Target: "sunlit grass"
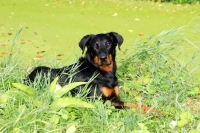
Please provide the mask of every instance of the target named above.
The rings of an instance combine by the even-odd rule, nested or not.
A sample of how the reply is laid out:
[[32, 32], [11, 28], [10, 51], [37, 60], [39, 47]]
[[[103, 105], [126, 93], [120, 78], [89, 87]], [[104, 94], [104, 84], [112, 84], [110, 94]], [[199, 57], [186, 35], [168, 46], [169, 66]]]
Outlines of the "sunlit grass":
[[[161, 114], [144, 114], [134, 109], [128, 109], [119, 110], [114, 108], [109, 101], [104, 103], [99, 99], [92, 101], [85, 99], [85, 91], [76, 96], [79, 100], [75, 102], [85, 101], [92, 104], [95, 108], [80, 108], [81, 105], [74, 106], [70, 106], [66, 103], [62, 104], [66, 99], [60, 102], [55, 100], [58, 98], [71, 98], [71, 96], [67, 89], [65, 90], [67, 94], [59, 93], [54, 97], [54, 90], [56, 83], [42, 85], [38, 82], [33, 83], [27, 88], [32, 90], [28, 92], [26, 86], [21, 85], [28, 74], [27, 70], [29, 65], [15, 58], [6, 58], [1, 62], [0, 73], [0, 132], [73, 132], [102, 132], [106, 133], [119, 132], [125, 133], [150, 132], [179, 132], [186, 133], [199, 132], [200, 116], [199, 104], [200, 90], [199, 77], [195, 75], [195, 71], [200, 65], [195, 59], [198, 58], [199, 51], [195, 52], [192, 56], [185, 57], [181, 51], [181, 47], [176, 46], [184, 40], [187, 40], [186, 36], [182, 36], [183, 28], [173, 28], [164, 31], [157, 35], [154, 35], [142, 40], [136, 40], [131, 49], [127, 51], [122, 59], [117, 60], [118, 64], [117, 76], [120, 82], [121, 98], [125, 101], [148, 105], [162, 112]], [[48, 62], [44, 60], [34, 64], [34, 66], [42, 64], [54, 67], [60, 67], [64, 66], [52, 58], [51, 62], [48, 58]], [[200, 33], [198, 22], [195, 26], [196, 35]], [[55, 110], [51, 108], [52, 103], [59, 108]], [[190, 32], [190, 29], [185, 28], [184, 32]], [[74, 102], [71, 99], [67, 101]], [[196, 43], [198, 43], [196, 38]]]
[[[106, 1], [98, 0], [94, 1], [88, 0], [36, 0], [32, 1], [22, 0], [16, 2], [16, 0], [1, 0], [0, 3], [1, 14], [0, 33], [0, 59], [7, 56], [10, 51], [11, 44], [16, 33], [21, 26], [23, 30], [17, 43], [17, 47], [13, 49], [13, 53], [17, 52], [19, 46], [21, 48], [21, 52], [19, 56], [20, 60], [25, 60], [31, 64], [34, 60], [40, 60], [43, 58], [47, 58], [50, 54], [55, 55], [58, 61], [64, 60], [70, 56], [72, 56], [71, 63], [75, 59], [73, 55], [76, 53], [80, 54], [78, 44], [81, 38], [87, 34], [93, 34], [113, 31], [117, 32], [123, 36], [125, 40], [121, 48], [122, 50], [129, 49], [135, 40], [147, 37], [153, 34], [157, 34], [166, 29], [169, 29], [173, 27], [178, 27], [187, 24], [199, 15], [200, 10], [199, 5], [181, 5], [169, 3], [164, 3], [149, 1], [140, 1], [130, 0], [126, 1], [122, 0], [104, 0]], [[191, 47], [186, 47], [190, 49], [187, 54], [194, 51]], [[118, 53], [119, 57], [124, 54]], [[191, 34], [190, 38], [194, 38]]]

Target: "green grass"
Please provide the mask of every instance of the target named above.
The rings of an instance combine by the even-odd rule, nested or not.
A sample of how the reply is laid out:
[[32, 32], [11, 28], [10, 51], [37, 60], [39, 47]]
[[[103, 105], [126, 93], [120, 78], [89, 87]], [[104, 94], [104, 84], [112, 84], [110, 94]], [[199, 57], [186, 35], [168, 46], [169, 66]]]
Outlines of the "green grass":
[[[193, 5], [177, 5], [170, 3], [157, 3], [149, 1], [137, 1], [107, 0], [103, 1], [99, 0], [93, 1], [85, 0], [84, 2], [81, 0], [72, 1], [58, 0], [36, 0], [32, 1], [22, 0], [19, 1], [15, 0], [0, 0], [0, 6], [1, 10], [0, 15], [0, 59], [7, 57], [10, 50], [11, 44], [16, 32], [23, 26], [23, 31], [21, 34], [14, 51], [15, 53], [18, 48], [22, 48], [19, 58], [26, 61], [31, 64], [38, 57], [49, 57], [49, 55], [54, 55], [63, 54], [63, 56], [56, 56], [56, 59], [63, 60], [71, 56], [71, 63], [74, 58], [73, 54], [77, 53], [78, 55], [82, 54], [77, 44], [83, 36], [87, 34], [92, 34], [106, 32], [115, 31], [122, 35], [125, 41], [121, 48], [124, 51], [130, 48], [135, 40], [150, 36], [153, 34], [157, 34], [164, 30], [188, 24], [190, 22], [198, 16], [200, 11], [199, 4]], [[189, 46], [186, 48], [190, 48], [192, 52], [196, 49], [190, 46]], [[119, 52], [120, 57], [124, 53]], [[196, 36], [191, 36], [192, 38], [196, 38]]]
[[[194, 29], [187, 27], [175, 28], [161, 32], [161, 33], [144, 39], [135, 41], [130, 50], [125, 52], [123, 59], [118, 59], [118, 69], [117, 73], [120, 83], [121, 97], [124, 101], [148, 105], [162, 112], [161, 114], [144, 114], [134, 109], [128, 109], [118, 110], [113, 107], [109, 101], [104, 104], [100, 99], [93, 102], [87, 100], [84, 96], [85, 91], [76, 97], [84, 101], [89, 102], [96, 108], [83, 108], [75, 106], [65, 105], [60, 107], [55, 101], [54, 106], [59, 106], [58, 111], [51, 108], [52, 102], [55, 100], [49, 92], [49, 85], [40, 86], [37, 82], [31, 86], [33, 93], [26, 93], [23, 87], [19, 90], [16, 85], [11, 83], [22, 83], [27, 74], [28, 64], [23, 63], [20, 59], [16, 59], [15, 56], [8, 58], [1, 62], [0, 72], [0, 87], [0, 132], [73, 132], [78, 132], [83, 133], [87, 132], [108, 133], [116, 132], [127, 133], [135, 133], [142, 132], [146, 133], [153, 132], [165, 132], [198, 133], [200, 130], [200, 111], [199, 107], [200, 91], [199, 77], [195, 75], [195, 68], [198, 68], [200, 64], [194, 59], [198, 58], [199, 52], [194, 53], [193, 56], [188, 57], [182, 56], [181, 48], [177, 46], [180, 42], [189, 43], [183, 41], [188, 39], [182, 35], [191, 31], [198, 35], [200, 30], [199, 19], [191, 25]], [[61, 67], [62, 63], [58, 64], [57, 61], [52, 59], [51, 61], [45, 62], [45, 60], [34, 65], [43, 64], [54, 67]], [[71, 96], [67, 94], [64, 97], [70, 98]], [[17, 36], [20, 36], [18, 31]], [[179, 51], [178, 53], [172, 51]]]
[[[197, 4], [195, 3], [200, 2], [199, 0], [161, 0], [161, 2], [172, 2], [176, 4]], [[157, 1], [159, 0], [154, 0]]]
[[[123, 133], [154, 132], [163, 132], [200, 133], [200, 88], [199, 71], [200, 60], [199, 53], [200, 39], [199, 41], [200, 32], [199, 5], [174, 5], [170, 3], [157, 3], [137, 1], [86, 1], [83, 5], [81, 1], [55, 1], [51, 0], [37, 1], [21, 1], [9, 0], [11, 1], [0, 1], [1, 12], [0, 25], [1, 29], [0, 33], [0, 49], [1, 53], [0, 72], [0, 132], [11, 132], [15, 133], [24, 132], [66, 132], [91, 133], [110, 133], [119, 132]], [[117, 75], [120, 83], [121, 97], [124, 101], [148, 105], [162, 112], [162, 114], [157, 115], [152, 113], [148, 114], [143, 114], [139, 111], [132, 109], [116, 110], [108, 100], [104, 105], [100, 99], [92, 102], [85, 98], [86, 90], [75, 97], [92, 104], [96, 108], [88, 108], [74, 107], [67, 105], [59, 110], [53, 110], [49, 107], [55, 100], [49, 90], [50, 85], [41, 85], [37, 82], [30, 86], [35, 93], [27, 93], [24, 89], [18, 89], [11, 83], [23, 83], [23, 80], [34, 66], [45, 65], [52, 67], [59, 67], [70, 64], [74, 59], [77, 60], [80, 54], [78, 51], [78, 41], [86, 34], [104, 32], [107, 31], [115, 31], [121, 33], [125, 40], [122, 46], [122, 51], [118, 51], [117, 61], [118, 65]], [[32, 60], [37, 56], [44, 56], [39, 60]], [[61, 98], [72, 98], [68, 93]], [[138, 36], [139, 33], [144, 33], [143, 37]], [[64, 54], [64, 56], [57, 56], [57, 54]], [[117, 12], [118, 16], [112, 16]], [[8, 54], [1, 54], [6, 51]], [[23, 27], [22, 31], [19, 30]]]

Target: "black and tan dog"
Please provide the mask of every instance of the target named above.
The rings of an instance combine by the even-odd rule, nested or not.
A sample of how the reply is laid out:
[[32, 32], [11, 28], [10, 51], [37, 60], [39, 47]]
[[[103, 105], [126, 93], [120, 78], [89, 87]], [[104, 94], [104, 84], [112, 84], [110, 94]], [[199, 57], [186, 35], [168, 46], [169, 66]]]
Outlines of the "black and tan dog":
[[[58, 69], [54, 69], [42, 66], [37, 67], [29, 74], [28, 78], [30, 81], [34, 81], [38, 73], [44, 78], [49, 78], [50, 82], [57, 76], [59, 76], [59, 80], [58, 83], [62, 86], [69, 83], [69, 79], [70, 71], [75, 65], [79, 64], [74, 74], [73, 79], [74, 82], [86, 82], [90, 80], [94, 73], [98, 72], [98, 74], [90, 84], [90, 89], [88, 97], [94, 96], [102, 96], [103, 101], [110, 100], [113, 106], [117, 108], [122, 108], [126, 106], [135, 108], [139, 108], [137, 104], [125, 103], [120, 100], [119, 95], [119, 90], [118, 81], [116, 75], [116, 70], [117, 68], [115, 59], [116, 55], [116, 47], [118, 46], [119, 50], [123, 42], [123, 37], [115, 32], [108, 32], [110, 33], [93, 35], [94, 34], [84, 36], [79, 43], [79, 47], [81, 48], [83, 53], [87, 46], [86, 56], [84, 58], [80, 58], [78, 62], [72, 65], [68, 66]], [[144, 105], [141, 106], [144, 112], [151, 110], [150, 108]], [[152, 109], [151, 112], [155, 112]]]

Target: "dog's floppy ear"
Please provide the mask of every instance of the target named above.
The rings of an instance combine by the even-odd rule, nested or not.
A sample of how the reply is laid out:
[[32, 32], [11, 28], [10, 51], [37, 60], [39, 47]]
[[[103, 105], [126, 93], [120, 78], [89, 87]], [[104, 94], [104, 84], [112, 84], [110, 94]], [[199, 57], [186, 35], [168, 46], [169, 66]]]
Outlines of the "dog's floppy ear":
[[87, 35], [82, 38], [79, 43], [79, 47], [82, 49], [82, 55], [84, 52], [84, 50], [87, 45], [88, 47], [88, 45], [93, 37], [94, 36], [92, 33], [91, 35]]
[[117, 33], [115, 32], [111, 32], [107, 33], [109, 36], [111, 36], [111, 37], [114, 42], [114, 43], [118, 44], [118, 48], [120, 49], [121, 44], [122, 46], [123, 41], [123, 37]]

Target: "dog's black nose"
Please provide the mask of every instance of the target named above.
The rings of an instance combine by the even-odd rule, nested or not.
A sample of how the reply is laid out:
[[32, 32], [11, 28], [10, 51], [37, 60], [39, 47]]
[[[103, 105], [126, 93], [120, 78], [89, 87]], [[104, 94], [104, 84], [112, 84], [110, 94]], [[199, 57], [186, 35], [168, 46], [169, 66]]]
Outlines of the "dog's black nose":
[[100, 58], [100, 60], [106, 60], [107, 56], [105, 55], [101, 55]]

